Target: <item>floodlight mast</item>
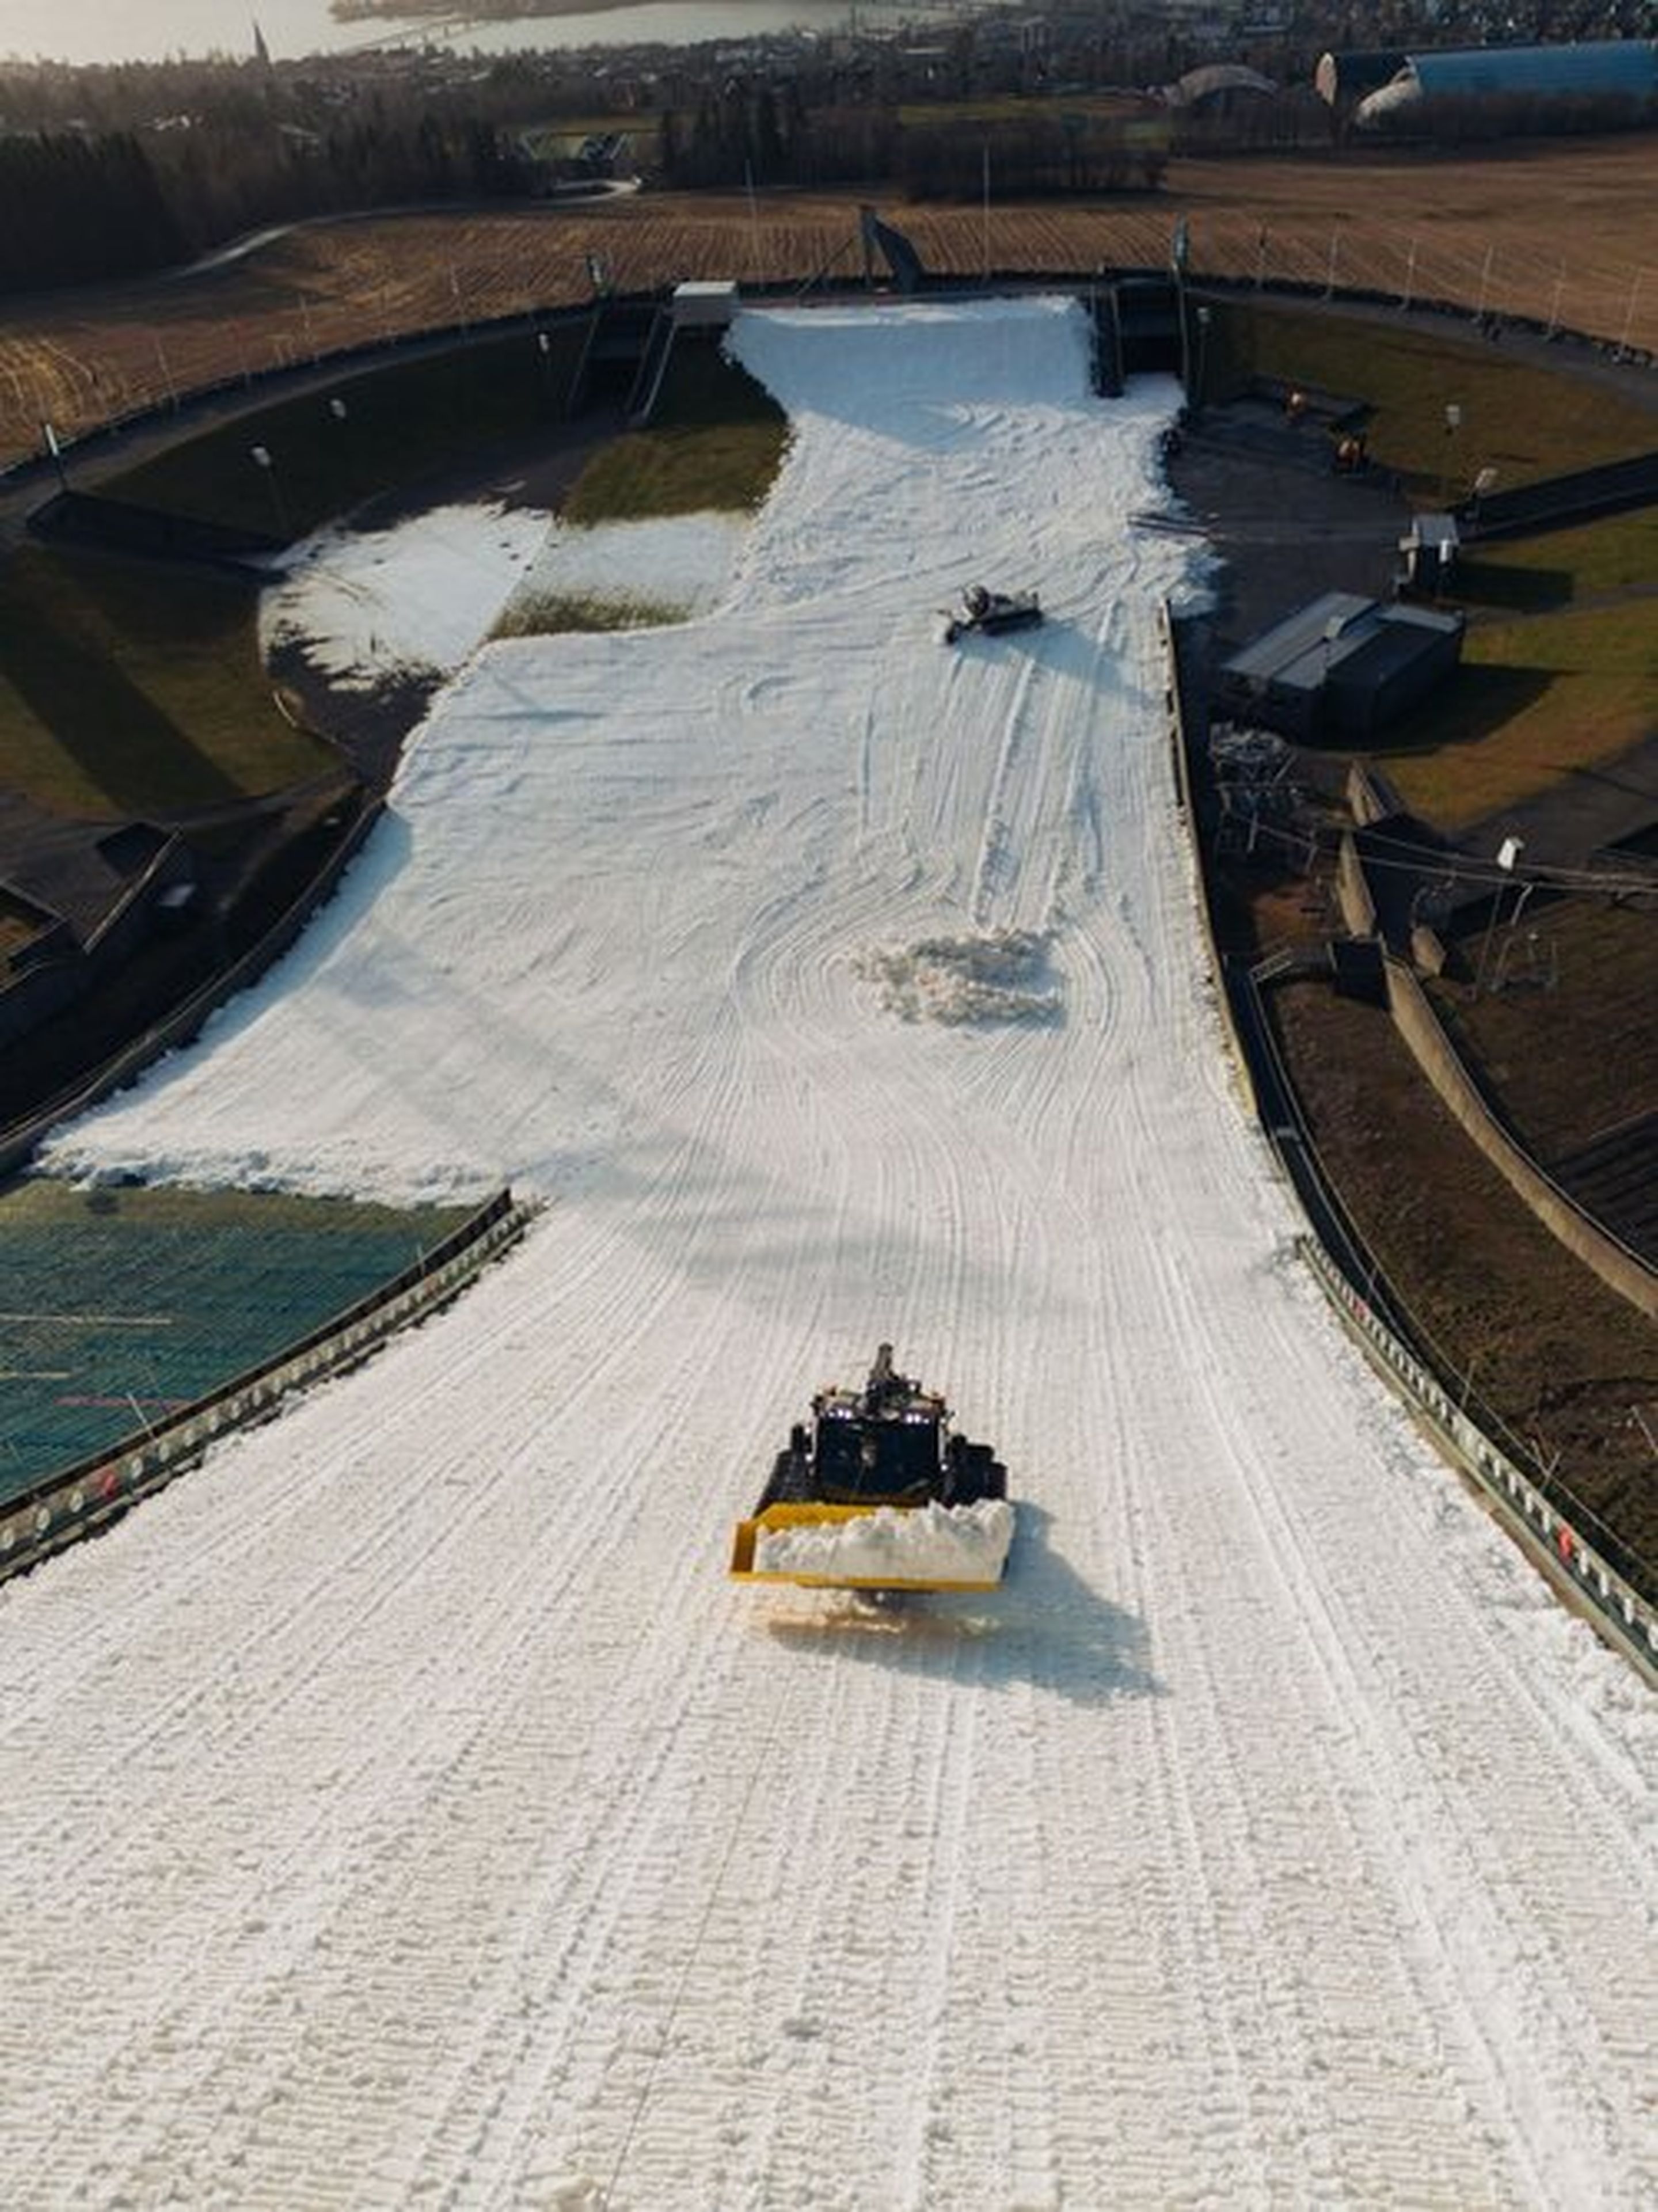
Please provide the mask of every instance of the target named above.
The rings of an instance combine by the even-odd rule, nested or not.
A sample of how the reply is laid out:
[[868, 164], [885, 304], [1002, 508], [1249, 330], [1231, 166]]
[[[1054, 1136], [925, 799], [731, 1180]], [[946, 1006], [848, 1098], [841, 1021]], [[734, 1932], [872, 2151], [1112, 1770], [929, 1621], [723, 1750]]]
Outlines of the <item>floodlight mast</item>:
[[[1474, 994], [1477, 999], [1484, 987], [1491, 949], [1500, 914], [1504, 885], [1499, 883], [1494, 894], [1491, 914], [1484, 937], [1474, 981]], [[1526, 840], [1512, 833], [1504, 837], [1496, 856], [1496, 863], [1505, 877], [1514, 877]], [[1527, 882], [1520, 885], [1509, 923], [1510, 932], [1517, 923], [1533, 884]]]

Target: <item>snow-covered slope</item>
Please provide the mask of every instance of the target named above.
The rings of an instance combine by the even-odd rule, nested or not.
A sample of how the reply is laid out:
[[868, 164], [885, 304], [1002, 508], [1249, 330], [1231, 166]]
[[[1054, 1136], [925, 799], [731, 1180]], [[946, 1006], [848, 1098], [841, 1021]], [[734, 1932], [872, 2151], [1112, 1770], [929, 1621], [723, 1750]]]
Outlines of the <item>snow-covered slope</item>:
[[[797, 441], [719, 611], [678, 629], [492, 646], [453, 684], [410, 756], [387, 825], [300, 952], [189, 1054], [61, 1141], [64, 1163], [395, 1194], [519, 1185], [551, 1201], [528, 1242], [459, 1305], [0, 1600], [8, 1786], [0, 1796], [0, 2003], [9, 2166], [32, 2203], [944, 2208], [1216, 2204], [1634, 2205], [1654, 2192], [1654, 1714], [1631, 1678], [1545, 1596], [1351, 1356], [1285, 1249], [1292, 1218], [1230, 1096], [1201, 973], [1163, 719], [1155, 600], [1187, 585], [1173, 542], [1131, 537], [1174, 387], [1095, 401], [1076, 309], [1027, 301], [746, 314], [735, 343], [793, 415]], [[1007, 1462], [1021, 1528], [1003, 1589], [897, 1611], [724, 1582], [725, 1539], [814, 1386], [859, 1375], [881, 1339]], [[970, 579], [1042, 588], [1043, 629], [943, 651], [932, 611]]]

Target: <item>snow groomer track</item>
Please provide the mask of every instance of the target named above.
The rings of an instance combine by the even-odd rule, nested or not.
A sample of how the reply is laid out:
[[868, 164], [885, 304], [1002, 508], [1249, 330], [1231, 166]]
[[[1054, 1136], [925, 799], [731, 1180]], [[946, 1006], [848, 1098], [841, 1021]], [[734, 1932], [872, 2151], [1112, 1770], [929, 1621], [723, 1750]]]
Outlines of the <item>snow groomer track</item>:
[[[1125, 526], [1163, 498], [1155, 460], [1173, 385], [1090, 397], [1084, 325], [1071, 305], [1025, 301], [744, 315], [733, 343], [793, 414], [797, 440], [717, 611], [673, 629], [490, 646], [452, 684], [409, 757], [388, 819], [312, 937], [192, 1052], [60, 1140], [59, 1163], [407, 1195], [513, 1188], [550, 1201], [522, 1247], [455, 1307], [1, 1598], [8, 1784], [0, 1796], [4, 2134], [13, 2203], [722, 2208], [1629, 2205], [1655, 2196], [1655, 1707], [1631, 1673], [1564, 1613], [1407, 1427], [1289, 1251], [1297, 1222], [1228, 1090], [1172, 796], [1155, 607], [1196, 586], [1187, 545]], [[891, 1338], [1005, 1462], [1020, 1532], [1001, 1588], [899, 1608], [728, 1583], [723, 1552], [800, 1399]], [[978, 575], [1040, 583], [1042, 627], [938, 650], [935, 610]]]

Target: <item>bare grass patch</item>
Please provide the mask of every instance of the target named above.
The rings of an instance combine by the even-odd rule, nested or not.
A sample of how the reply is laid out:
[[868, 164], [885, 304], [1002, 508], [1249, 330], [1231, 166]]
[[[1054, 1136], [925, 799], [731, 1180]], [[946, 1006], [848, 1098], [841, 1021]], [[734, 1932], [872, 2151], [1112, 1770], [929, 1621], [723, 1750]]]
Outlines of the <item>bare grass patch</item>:
[[[1363, 399], [1370, 407], [1366, 432], [1373, 460], [1399, 474], [1420, 505], [1451, 505], [1468, 496], [1481, 470], [1493, 467], [1503, 487], [1511, 488], [1571, 470], [1649, 452], [1658, 447], [1658, 416], [1604, 387], [1540, 368], [1498, 348], [1432, 326], [1422, 328], [1225, 302], [1214, 310], [1220, 330], [1217, 353], [1237, 379], [1260, 376]], [[1461, 410], [1455, 428], [1447, 423], [1447, 407]]]
[[277, 791], [337, 765], [328, 748], [290, 726], [274, 706], [258, 661], [256, 586], [249, 580], [194, 568], [130, 562], [83, 553], [25, 546], [0, 568], [0, 783], [61, 814], [117, 817], [200, 808]]
[[583, 525], [717, 510], [745, 511], [757, 507], [771, 486], [786, 441], [787, 422], [774, 400], [745, 371], [705, 343], [676, 350], [652, 422], [615, 441], [592, 457], [562, 507], [567, 520]]
[[[576, 362], [580, 333], [568, 324], [534, 335], [529, 331], [415, 362], [393, 363], [345, 378], [330, 388], [288, 397], [217, 426], [106, 481], [102, 488], [109, 495], [224, 526], [292, 539], [380, 495], [511, 443], [561, 420]], [[268, 467], [254, 459], [255, 447], [269, 456]]]
[[647, 600], [590, 594], [534, 594], [519, 592], [491, 632], [495, 638], [525, 637], [554, 634], [616, 632], [671, 624], [683, 619], [683, 609]]

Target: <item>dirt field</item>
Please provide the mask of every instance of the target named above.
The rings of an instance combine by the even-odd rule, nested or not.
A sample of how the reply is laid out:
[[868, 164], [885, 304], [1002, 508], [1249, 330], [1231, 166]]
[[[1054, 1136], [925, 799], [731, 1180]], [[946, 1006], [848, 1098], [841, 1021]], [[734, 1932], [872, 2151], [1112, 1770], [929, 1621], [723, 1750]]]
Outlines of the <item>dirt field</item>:
[[[837, 197], [762, 194], [752, 213], [744, 194], [633, 197], [506, 212], [340, 220], [289, 233], [240, 258], [191, 276], [8, 303], [0, 313], [0, 463], [39, 449], [43, 421], [67, 436], [188, 389], [309, 360], [336, 347], [437, 325], [573, 304], [591, 296], [587, 255], [603, 258], [613, 288], [633, 291], [687, 278], [806, 283], [825, 270], [841, 277], [860, 272], [856, 193]], [[1592, 143], [1553, 142], [1458, 161], [1427, 157], [1176, 163], [1159, 195], [1084, 204], [996, 204], [955, 208], [885, 206], [932, 270], [971, 279], [992, 270], [1068, 273], [1165, 262], [1176, 216], [1188, 218], [1193, 273], [1365, 288], [1549, 319], [1645, 352], [1658, 353], [1658, 194], [1653, 193], [1654, 140], [1649, 134]]]

